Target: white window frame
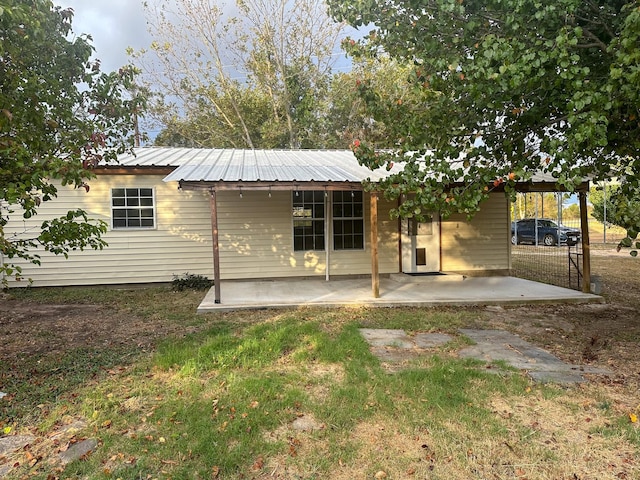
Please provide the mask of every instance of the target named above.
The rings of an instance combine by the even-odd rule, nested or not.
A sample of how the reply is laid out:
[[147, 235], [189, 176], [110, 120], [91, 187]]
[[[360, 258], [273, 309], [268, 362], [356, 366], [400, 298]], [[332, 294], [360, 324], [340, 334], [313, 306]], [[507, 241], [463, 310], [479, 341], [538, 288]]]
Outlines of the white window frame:
[[[298, 200], [303, 200], [305, 192], [311, 192], [314, 196], [319, 192], [312, 190], [298, 190], [292, 191], [291, 200], [292, 228], [291, 227], [292, 237], [292, 248], [294, 252], [301, 252], [312, 251], [323, 252], [327, 250], [327, 237], [326, 232], [327, 224], [328, 206], [323, 192], [321, 192], [323, 196], [324, 212], [324, 217], [317, 217], [313, 216], [307, 217], [295, 215], [295, 208], [294, 203]], [[296, 249], [295, 240], [296, 236], [295, 234], [296, 220], [302, 220], [302, 219], [314, 222], [322, 221], [324, 230], [323, 237], [324, 248], [320, 249]], [[321, 203], [314, 200], [310, 204], [312, 205], [319, 204]]]
[[[157, 208], [155, 188], [146, 186], [121, 186], [117, 187], [111, 187], [110, 193], [111, 230], [153, 230], [157, 229]], [[152, 225], [147, 225], [129, 226], [129, 217], [124, 217], [127, 224], [123, 226], [116, 226], [115, 221], [123, 217], [116, 218], [113, 212], [123, 210], [141, 210], [150, 208], [152, 209], [152, 217], [143, 217], [140, 215], [136, 218], [141, 219], [152, 219]], [[114, 205], [114, 192], [117, 190], [124, 190], [124, 197], [118, 196], [116, 198], [122, 198], [126, 201], [124, 205]], [[140, 205], [140, 200], [149, 198], [149, 196], [140, 196], [141, 190], [151, 190], [151, 205]], [[127, 198], [138, 198], [138, 205], [127, 205]], [[127, 190], [138, 190], [137, 197], [129, 197]]]
[[[334, 191], [331, 196], [331, 200], [329, 208], [331, 217], [331, 234], [332, 250], [337, 252], [344, 251], [362, 251], [366, 250], [366, 233], [365, 210], [365, 196], [364, 191], [359, 190], [355, 191], [340, 191], [344, 195], [349, 195], [353, 196], [358, 192], [361, 196], [362, 216], [334, 216], [335, 198], [335, 193], [338, 193], [339, 191]], [[344, 238], [344, 233], [337, 234], [335, 226], [335, 221], [346, 221], [344, 220], [357, 221], [361, 221], [362, 227], [362, 247], [358, 246], [359, 247], [336, 248], [335, 243], [336, 235], [338, 235]]]

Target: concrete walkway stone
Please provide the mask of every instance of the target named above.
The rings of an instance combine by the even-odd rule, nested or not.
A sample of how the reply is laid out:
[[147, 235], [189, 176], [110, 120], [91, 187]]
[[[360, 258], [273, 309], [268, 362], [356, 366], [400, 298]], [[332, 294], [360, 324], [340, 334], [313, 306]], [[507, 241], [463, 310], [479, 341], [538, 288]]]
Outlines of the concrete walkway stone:
[[514, 334], [500, 330], [459, 329], [460, 333], [470, 338], [475, 344], [460, 351], [459, 356], [463, 358], [474, 358], [488, 362], [503, 361], [515, 368], [526, 371], [532, 379], [540, 382], [569, 383], [580, 383], [585, 381], [583, 373], [602, 374], [610, 374], [607, 370], [593, 367], [567, 364], [543, 349], [533, 345]]
[[74, 444], [65, 451], [59, 454], [59, 458], [62, 464], [65, 465], [81, 458], [93, 452], [97, 448], [98, 444], [97, 439], [90, 438]]
[[[534, 381], [568, 384], [585, 382], [584, 374], [610, 374], [609, 370], [583, 365], [569, 365], [543, 349], [531, 344], [514, 334], [501, 330], [460, 329], [459, 332], [472, 340], [476, 345], [463, 348], [459, 353], [460, 358], [471, 358], [490, 363], [498, 361], [503, 361], [514, 368], [526, 371]], [[402, 368], [403, 364], [426, 354], [426, 350], [436, 348], [452, 340], [452, 335], [440, 333], [423, 333], [410, 336], [402, 329], [360, 329], [360, 333], [371, 346], [371, 352], [383, 362], [388, 371], [395, 372]]]
[[378, 347], [385, 346], [407, 349], [410, 349], [416, 346], [411, 338], [406, 333], [404, 330], [395, 329], [360, 329], [360, 332], [370, 345]]
[[[9, 455], [22, 449], [36, 440], [36, 437], [32, 435], [12, 435], [8, 436], [0, 437], [0, 459], [4, 458]], [[4, 478], [13, 468], [11, 464], [2, 464], [0, 467], [0, 478]]]
[[32, 435], [14, 435], [8, 436], [0, 437], [0, 457], [16, 451], [24, 447], [34, 441], [36, 437]]
[[424, 333], [413, 336], [409, 336], [404, 330], [398, 329], [370, 329], [362, 328], [359, 332], [371, 346], [371, 352], [382, 362], [387, 371], [391, 372], [395, 372], [402, 368], [403, 364], [424, 355], [426, 349], [436, 348], [450, 341], [453, 337], [450, 335], [439, 333]]

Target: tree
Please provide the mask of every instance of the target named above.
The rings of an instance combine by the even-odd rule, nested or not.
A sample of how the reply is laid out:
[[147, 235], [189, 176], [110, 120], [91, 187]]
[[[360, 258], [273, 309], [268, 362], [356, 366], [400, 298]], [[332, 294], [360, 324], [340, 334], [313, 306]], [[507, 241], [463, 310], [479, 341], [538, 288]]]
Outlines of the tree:
[[624, 228], [627, 232], [627, 236], [619, 243], [618, 250], [622, 247], [635, 247], [631, 252], [633, 256], [637, 256], [637, 250], [640, 249], [640, 243], [633, 243], [640, 231], [640, 191], [636, 190], [636, 195], [629, 196], [621, 194], [621, 185], [614, 184], [606, 186], [606, 193], [603, 187], [597, 186], [590, 189], [589, 198], [593, 206], [592, 216], [606, 225], [611, 224]]
[[563, 218], [569, 220], [578, 220], [581, 218], [580, 215], [580, 208], [578, 204], [574, 203], [566, 207], [563, 211]]
[[417, 193], [414, 200], [405, 201], [396, 213], [407, 217], [429, 211], [474, 213], [490, 191], [497, 187], [511, 193], [517, 180], [526, 181], [536, 171], [550, 172], [570, 191], [587, 173], [597, 179], [619, 174], [624, 177], [623, 192], [629, 193], [640, 184], [640, 2], [625, 0], [429, 0], [422, 2], [390, 0], [381, 5], [373, 0], [328, 0], [333, 17], [355, 27], [375, 25], [369, 34], [361, 40], [343, 42], [348, 51], [356, 57], [379, 58], [387, 56], [412, 67], [403, 87], [414, 99], [390, 98], [365, 84], [361, 92], [373, 119], [386, 124], [390, 138], [384, 151], [361, 141], [353, 145], [358, 159], [372, 168], [403, 161], [405, 170], [382, 184], [387, 196], [393, 199], [409, 191]]
[[91, 167], [101, 161], [113, 160], [132, 145], [135, 133], [134, 118], [144, 105], [144, 99], [139, 97], [130, 98], [129, 91], [134, 89], [135, 68], [125, 67], [114, 73], [101, 73], [99, 62], [89, 62], [93, 50], [86, 35], [70, 40], [73, 11], [52, 5], [50, 0], [0, 0], [0, 7], [0, 186], [0, 274], [20, 278], [21, 270], [12, 259], [23, 259], [39, 265], [41, 257], [32, 250], [38, 248], [67, 256], [70, 250], [89, 248], [100, 249], [107, 245], [100, 236], [107, 230], [104, 222], [92, 222], [83, 210], [74, 210], [59, 218], [43, 222], [40, 231], [35, 233], [7, 230], [10, 217], [33, 218], [41, 204], [56, 197], [59, 184], [90, 190], [86, 180], [92, 177]]
[[151, 33], [156, 39], [148, 50], [135, 53], [136, 62], [149, 74], [150, 82], [162, 94], [157, 97], [153, 110], [161, 124], [177, 134], [199, 145], [242, 148], [300, 148], [311, 144], [320, 118], [316, 115], [317, 107], [324, 99], [334, 58], [333, 51], [343, 27], [328, 16], [323, 0], [245, 0], [236, 2], [236, 9], [212, 0], [160, 0], [147, 3], [147, 15]]

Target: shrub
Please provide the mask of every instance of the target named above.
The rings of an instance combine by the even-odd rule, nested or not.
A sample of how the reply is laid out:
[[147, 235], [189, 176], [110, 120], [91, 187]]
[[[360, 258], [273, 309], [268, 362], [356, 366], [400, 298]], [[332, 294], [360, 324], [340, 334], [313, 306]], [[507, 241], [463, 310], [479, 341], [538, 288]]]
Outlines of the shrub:
[[207, 276], [186, 273], [181, 276], [175, 275], [173, 277], [172, 286], [173, 290], [178, 291], [182, 291], [187, 289], [200, 290], [205, 290], [210, 288], [214, 283]]

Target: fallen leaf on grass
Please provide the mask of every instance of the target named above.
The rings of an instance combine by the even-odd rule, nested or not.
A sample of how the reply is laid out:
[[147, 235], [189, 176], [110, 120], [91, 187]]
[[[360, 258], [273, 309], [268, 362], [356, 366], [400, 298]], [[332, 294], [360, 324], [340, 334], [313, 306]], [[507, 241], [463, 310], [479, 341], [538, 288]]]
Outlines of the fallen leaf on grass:
[[296, 445], [290, 445], [289, 448], [289, 455], [292, 457], [296, 457], [297, 455], [297, 450], [295, 446]]
[[264, 466], [264, 459], [262, 456], [258, 456], [252, 466], [252, 470], [257, 471], [257, 470], [261, 470]]
[[638, 416], [636, 414], [632, 413], [629, 414], [629, 418], [632, 424], [633, 423], [637, 423], [638, 421]]
[[218, 478], [220, 473], [220, 468], [217, 466], [213, 466], [212, 469], [212, 478]]

